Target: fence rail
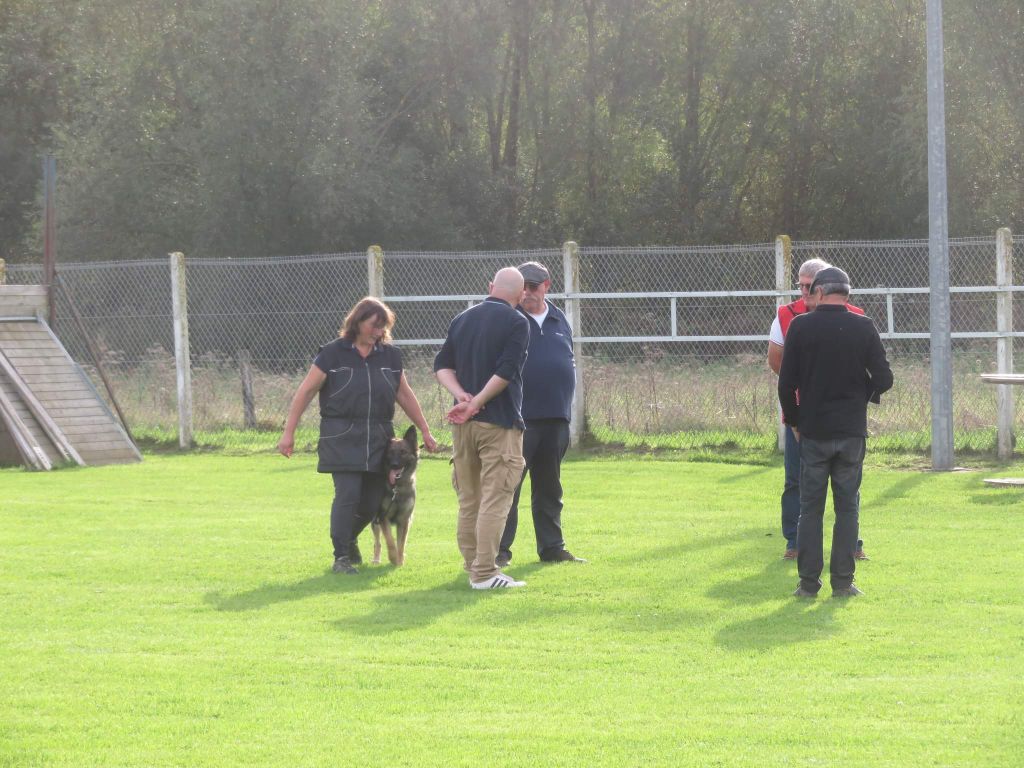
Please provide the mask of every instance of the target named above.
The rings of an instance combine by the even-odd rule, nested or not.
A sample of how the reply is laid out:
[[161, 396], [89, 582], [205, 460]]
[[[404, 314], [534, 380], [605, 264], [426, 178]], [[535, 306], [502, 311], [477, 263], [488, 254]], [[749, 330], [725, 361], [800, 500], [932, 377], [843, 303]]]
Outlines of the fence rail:
[[[575, 327], [581, 386], [576, 422], [578, 438], [629, 446], [713, 447], [728, 444], [773, 446], [778, 424], [774, 377], [764, 364], [768, 329], [778, 304], [798, 295], [793, 288], [801, 261], [816, 257], [844, 267], [854, 282], [854, 300], [877, 322], [898, 378], [892, 392], [868, 412], [878, 443], [927, 450], [930, 420], [928, 241], [793, 242], [781, 237], [774, 243], [729, 246], [608, 248], [575, 246], [527, 251], [440, 253], [384, 252], [375, 246], [364, 253], [319, 254], [272, 258], [186, 258], [188, 346], [195, 432], [202, 441], [215, 433], [241, 447], [272, 447], [293, 391], [320, 344], [332, 338], [351, 304], [373, 289], [397, 309], [396, 342], [406, 350], [407, 371], [431, 421], [440, 431], [448, 396], [432, 381], [431, 360], [453, 316], [484, 296], [488, 280], [501, 267], [536, 259], [548, 265], [554, 282], [549, 297], [566, 309]], [[141, 434], [169, 435], [179, 430], [177, 369], [171, 263], [163, 259], [62, 264], [57, 268], [103, 358], [134, 429]], [[995, 237], [950, 240], [955, 433], [959, 450], [995, 451], [998, 423], [1019, 434], [1024, 392], [998, 392], [980, 383], [980, 372], [1009, 372], [1024, 337], [1024, 300], [1012, 301], [1024, 288], [1012, 275], [1012, 256], [1023, 257], [1022, 246], [1002, 231]], [[84, 340], [58, 304], [56, 327], [69, 349], [88, 371], [93, 369]], [[8, 282], [41, 283], [41, 265], [6, 265]]]

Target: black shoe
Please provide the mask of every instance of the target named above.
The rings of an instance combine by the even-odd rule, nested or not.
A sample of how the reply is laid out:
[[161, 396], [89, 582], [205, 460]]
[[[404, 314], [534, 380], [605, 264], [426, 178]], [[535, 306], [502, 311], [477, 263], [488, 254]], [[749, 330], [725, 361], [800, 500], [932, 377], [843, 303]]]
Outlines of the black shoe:
[[359, 572], [352, 564], [350, 557], [340, 557], [335, 559], [332, 569], [332, 573], [339, 574], [355, 575]]
[[816, 598], [817, 594], [816, 592], [812, 592], [808, 590], [801, 586], [799, 586], [793, 593], [793, 597], [804, 598], [808, 598], [812, 599]]
[[833, 598], [857, 597], [865, 595], [856, 585], [852, 584], [850, 586], [843, 588], [833, 589], [832, 594]]
[[353, 541], [350, 546], [349, 551], [349, 559], [353, 565], [361, 565], [363, 562], [357, 542]]
[[501, 569], [508, 566], [512, 559], [511, 554], [504, 554], [502, 553], [497, 556], [495, 560], [495, 566]]
[[563, 549], [552, 554], [545, 554], [540, 557], [541, 562], [549, 563], [568, 562], [586, 563], [586, 560], [575, 556], [567, 550]]

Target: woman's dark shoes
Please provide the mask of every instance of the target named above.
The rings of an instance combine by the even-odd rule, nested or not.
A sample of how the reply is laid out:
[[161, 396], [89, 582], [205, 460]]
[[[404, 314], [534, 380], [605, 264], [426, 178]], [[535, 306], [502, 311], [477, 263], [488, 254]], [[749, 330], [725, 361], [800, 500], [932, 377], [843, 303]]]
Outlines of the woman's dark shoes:
[[335, 559], [332, 569], [332, 573], [339, 574], [355, 575], [359, 572], [352, 563], [350, 557], [344, 556]]

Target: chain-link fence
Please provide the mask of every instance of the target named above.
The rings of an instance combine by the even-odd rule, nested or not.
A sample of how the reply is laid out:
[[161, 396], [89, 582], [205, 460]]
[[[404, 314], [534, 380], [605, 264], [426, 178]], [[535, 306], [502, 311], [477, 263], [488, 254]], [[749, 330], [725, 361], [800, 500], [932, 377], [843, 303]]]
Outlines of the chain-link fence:
[[[567, 247], [532, 251], [438, 253], [382, 252], [327, 254], [294, 257], [187, 260], [187, 305], [195, 429], [198, 442], [269, 451], [276, 442], [290, 399], [320, 345], [334, 337], [348, 308], [370, 291], [383, 295], [397, 313], [394, 337], [404, 350], [408, 377], [441, 440], [449, 398], [432, 377], [431, 362], [452, 317], [485, 295], [489, 279], [501, 267], [536, 259], [550, 267], [553, 283], [549, 297], [560, 306], [568, 299], [577, 318], [584, 440], [612, 446], [706, 448], [775, 446], [778, 421], [776, 380], [765, 364], [768, 331], [780, 297], [791, 300], [798, 267], [814, 256], [845, 268], [854, 282], [854, 298], [882, 332], [896, 376], [896, 387], [868, 412], [875, 448], [927, 451], [930, 441], [928, 242], [922, 241], [794, 242], [790, 254], [780, 257], [780, 243], [710, 247], [640, 248]], [[60, 265], [56, 330], [73, 356], [90, 372], [96, 370], [84, 337], [92, 339], [135, 434], [162, 441], [176, 440], [178, 420], [169, 261], [157, 260]], [[957, 450], [993, 451], [996, 443], [996, 389], [981, 382], [979, 374], [996, 370], [996, 295], [1000, 290], [1014, 295], [1011, 341], [1018, 361], [1024, 359], [1024, 285], [996, 286], [996, 237], [950, 241], [951, 317], [954, 341], [954, 419]], [[7, 265], [7, 280], [19, 283], [39, 283], [42, 271], [36, 266]], [[307, 413], [298, 444], [315, 445], [316, 417]], [[1016, 388], [1016, 432], [1024, 428], [1024, 388]], [[1024, 244], [1015, 244], [1018, 265], [1024, 257]]]

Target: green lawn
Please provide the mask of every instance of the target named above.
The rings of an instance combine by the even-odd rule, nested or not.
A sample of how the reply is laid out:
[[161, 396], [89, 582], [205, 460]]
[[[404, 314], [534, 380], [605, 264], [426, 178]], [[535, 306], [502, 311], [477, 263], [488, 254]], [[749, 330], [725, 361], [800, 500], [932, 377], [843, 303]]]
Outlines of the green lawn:
[[330, 478], [315, 474], [312, 457], [199, 455], [149, 457], [140, 465], [48, 473], [0, 470], [0, 760], [2, 766], [588, 766], [1019, 766], [1024, 764], [1024, 545], [1024, 491], [983, 487], [987, 474], [1024, 475], [1024, 464], [995, 471], [941, 474], [869, 468], [862, 493], [862, 535], [872, 560], [857, 567], [863, 599], [796, 601], [795, 564], [784, 562], [777, 524], [781, 466], [618, 458], [575, 460], [565, 466], [567, 541], [589, 563], [540, 567], [531, 551], [532, 525], [525, 523], [510, 573], [529, 581], [526, 589], [482, 593], [469, 590], [454, 541], [455, 503], [444, 460], [425, 461], [420, 472], [420, 501], [405, 568], [365, 567], [359, 577], [332, 576], [327, 531]]

